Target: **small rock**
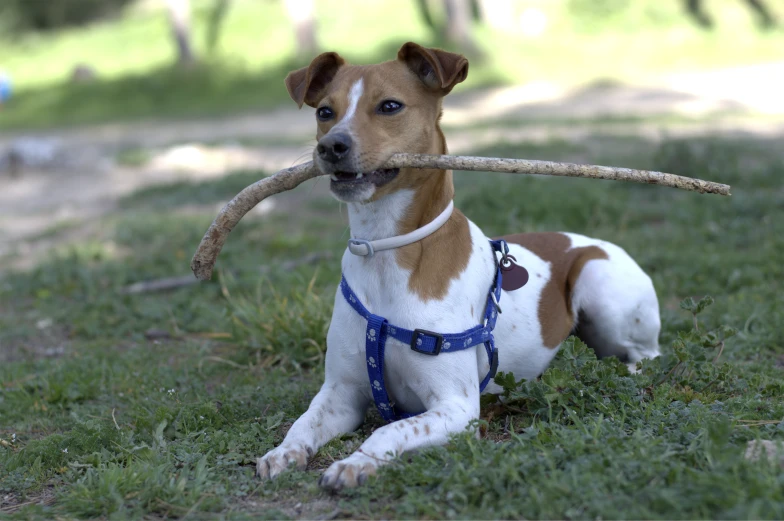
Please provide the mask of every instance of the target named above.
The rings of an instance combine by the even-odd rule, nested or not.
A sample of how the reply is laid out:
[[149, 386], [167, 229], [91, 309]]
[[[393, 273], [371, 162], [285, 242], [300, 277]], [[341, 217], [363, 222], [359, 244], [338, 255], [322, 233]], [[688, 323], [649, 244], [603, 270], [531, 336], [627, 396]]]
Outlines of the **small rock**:
[[154, 328], [152, 328], [145, 331], [144, 335], [146, 339], [151, 340], [171, 339], [171, 334], [167, 331]]
[[40, 330], [46, 329], [50, 328], [53, 324], [53, 320], [50, 318], [41, 318], [43, 319], [39, 319], [36, 323], [36, 328]]
[[784, 468], [784, 451], [782, 451], [781, 443], [778, 443], [771, 440], [753, 440], [748, 442], [744, 458], [750, 461], [757, 461], [764, 455], [765, 458], [772, 462], [777, 462]]
[[65, 162], [63, 147], [58, 140], [44, 137], [21, 137], [16, 139], [4, 150], [0, 150], [0, 171], [9, 171], [12, 177], [18, 177], [24, 169], [51, 169]]
[[43, 356], [50, 357], [57, 357], [63, 355], [65, 352], [65, 346], [61, 345], [52, 347], [45, 348], [42, 352]]
[[88, 83], [93, 81], [97, 79], [97, 74], [94, 68], [88, 65], [84, 64], [77, 64], [73, 69], [71, 75], [71, 80], [75, 83]]

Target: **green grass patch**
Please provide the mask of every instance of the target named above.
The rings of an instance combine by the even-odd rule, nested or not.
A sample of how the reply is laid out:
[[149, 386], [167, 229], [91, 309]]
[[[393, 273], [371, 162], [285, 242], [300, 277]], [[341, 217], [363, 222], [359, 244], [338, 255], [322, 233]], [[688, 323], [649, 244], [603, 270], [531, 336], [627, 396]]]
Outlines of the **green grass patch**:
[[[90, 235], [61, 246], [30, 271], [7, 274], [0, 282], [0, 495], [5, 513], [27, 518], [143, 517], [310, 518], [329, 515], [376, 518], [525, 518], [777, 519], [784, 516], [783, 470], [776, 465], [743, 460], [747, 441], [758, 439], [784, 440], [784, 302], [781, 298], [784, 250], [784, 159], [777, 144], [762, 140], [695, 138], [653, 144], [637, 139], [598, 136], [582, 143], [555, 142], [523, 146], [501, 145], [475, 153], [591, 162], [685, 173], [733, 185], [733, 197], [708, 196], [649, 186], [587, 180], [456, 173], [457, 205], [490, 235], [522, 231], [569, 230], [611, 240], [628, 250], [652, 277], [661, 301], [663, 357], [643, 363], [638, 375], [613, 359], [599, 360], [576, 339], [568, 339], [554, 363], [540, 379], [524, 382], [499, 374], [506, 400], [483, 398], [482, 439], [460, 434], [448, 445], [401, 458], [363, 488], [329, 497], [316, 487], [320, 470], [351, 453], [380, 421], [373, 413], [360, 431], [336, 439], [320, 450], [308, 469], [263, 485], [253, 478], [255, 458], [277, 445], [322, 383], [325, 334], [339, 277], [339, 258], [346, 236], [345, 211], [308, 185], [282, 196], [271, 214], [250, 216], [233, 232], [220, 259], [217, 280], [166, 292], [126, 296], [120, 288], [140, 280], [186, 274], [191, 254], [213, 216], [212, 206], [262, 174], [246, 172], [195, 184], [178, 183], [134, 193]], [[333, 259], [283, 270], [285, 262], [315, 251], [332, 252]], [[171, 210], [195, 202], [210, 207], [186, 212]]]

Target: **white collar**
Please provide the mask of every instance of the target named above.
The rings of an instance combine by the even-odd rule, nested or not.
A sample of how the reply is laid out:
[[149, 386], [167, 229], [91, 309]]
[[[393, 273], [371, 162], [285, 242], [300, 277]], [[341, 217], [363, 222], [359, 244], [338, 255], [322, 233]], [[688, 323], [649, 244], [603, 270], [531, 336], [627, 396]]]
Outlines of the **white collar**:
[[348, 240], [348, 248], [351, 253], [358, 256], [372, 257], [376, 252], [386, 250], [393, 249], [405, 246], [421, 240], [425, 238], [433, 233], [443, 226], [451, 216], [454, 208], [453, 201], [450, 201], [445, 210], [432, 221], [424, 226], [406, 234], [378, 240], [370, 241], [356, 238]]

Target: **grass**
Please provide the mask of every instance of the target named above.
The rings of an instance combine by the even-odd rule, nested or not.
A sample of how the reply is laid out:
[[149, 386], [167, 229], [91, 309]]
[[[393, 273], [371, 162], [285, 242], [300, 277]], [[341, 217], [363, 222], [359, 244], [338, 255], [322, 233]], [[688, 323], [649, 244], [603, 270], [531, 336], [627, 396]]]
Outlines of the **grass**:
[[[339, 276], [338, 256], [345, 238], [345, 215], [311, 184], [282, 196], [275, 212], [245, 220], [232, 235], [220, 259], [220, 280], [163, 293], [122, 295], [122, 286], [139, 280], [187, 273], [188, 259], [213, 215], [213, 208], [255, 174], [243, 173], [197, 184], [180, 183], [133, 193], [90, 234], [60, 247], [30, 271], [6, 274], [0, 283], [0, 509], [11, 518], [306, 518], [333, 516], [364, 518], [524, 518], [779, 519], [784, 516], [783, 470], [775, 465], [743, 460], [746, 442], [756, 439], [784, 440], [784, 302], [781, 298], [784, 248], [784, 157], [772, 142], [699, 138], [654, 144], [638, 139], [599, 136], [583, 143], [555, 142], [524, 146], [500, 145], [477, 154], [585, 161], [687, 173], [734, 185], [730, 199], [646, 186], [588, 180], [457, 174], [457, 205], [488, 233], [567, 229], [611, 240], [628, 249], [652, 277], [661, 301], [663, 356], [632, 376], [615, 360], [598, 360], [576, 339], [567, 341], [552, 367], [538, 380], [523, 383], [499, 374], [507, 401], [484, 398], [481, 440], [461, 433], [448, 445], [404, 457], [362, 488], [329, 497], [316, 484], [321, 469], [352, 452], [380, 421], [373, 412], [360, 432], [338, 438], [319, 451], [309, 468], [263, 486], [253, 478], [255, 459], [277, 444], [321, 384], [325, 333]], [[332, 251], [333, 260], [285, 271], [275, 266], [314, 251]], [[193, 211], [194, 198], [205, 210]], [[272, 266], [263, 276], [258, 265]]]
[[[288, 100], [281, 86], [286, 73], [308, 61], [295, 58], [293, 37], [281, 2], [232, 1], [218, 47], [210, 51], [205, 43], [211, 2], [194, 0], [193, 40], [201, 64], [185, 71], [172, 67], [175, 57], [163, 10], [141, 4], [130, 8], [121, 18], [66, 31], [6, 37], [0, 46], [0, 63], [15, 81], [16, 94], [0, 115], [0, 131], [129, 120], [198, 117], [261, 110]], [[679, 2], [616, 2], [608, 13], [583, 2], [530, 2], [548, 16], [547, 30], [539, 37], [526, 37], [519, 28], [501, 30], [478, 25], [475, 35], [487, 60], [473, 60], [467, 87], [534, 80], [578, 84], [601, 80], [638, 80], [654, 74], [778, 60], [784, 31], [758, 32], [748, 11], [739, 1], [712, 2], [710, 8], [717, 22], [716, 31], [702, 31], [685, 15]], [[317, 2], [320, 45], [327, 50], [336, 50], [358, 64], [393, 58], [401, 43], [410, 40], [432, 45], [442, 45], [428, 30], [415, 11], [415, 3], [384, 0], [365, 2], [356, 0], [338, 10]], [[73, 83], [68, 79], [75, 64], [86, 64], [96, 70], [99, 80], [92, 83]], [[388, 23], [390, 15], [401, 23]]]

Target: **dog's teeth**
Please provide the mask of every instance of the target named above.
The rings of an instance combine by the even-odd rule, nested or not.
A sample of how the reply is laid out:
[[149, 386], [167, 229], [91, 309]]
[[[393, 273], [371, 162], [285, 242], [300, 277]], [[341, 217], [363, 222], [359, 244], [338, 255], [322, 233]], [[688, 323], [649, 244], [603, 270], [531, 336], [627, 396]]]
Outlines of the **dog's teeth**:
[[338, 181], [338, 179], [337, 175], [333, 174], [331, 174], [330, 177], [332, 181]]
[[362, 173], [357, 173], [356, 175], [356, 179], [360, 179], [362, 178], [364, 174]]

